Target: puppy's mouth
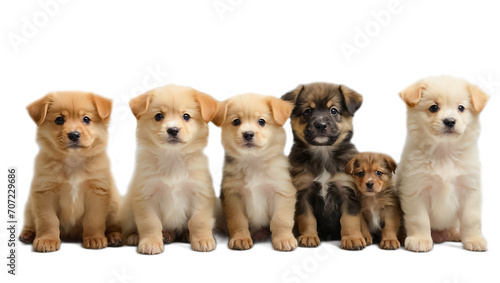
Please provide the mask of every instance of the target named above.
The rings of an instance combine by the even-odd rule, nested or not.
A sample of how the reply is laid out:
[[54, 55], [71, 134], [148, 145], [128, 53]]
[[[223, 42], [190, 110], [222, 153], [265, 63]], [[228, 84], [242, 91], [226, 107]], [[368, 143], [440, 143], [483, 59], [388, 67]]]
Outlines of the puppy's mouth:
[[183, 143], [183, 141], [177, 137], [168, 137], [166, 141], [166, 143], [173, 145], [179, 144]]
[[83, 148], [83, 146], [78, 142], [70, 142], [67, 146], [68, 149], [76, 149]]
[[332, 136], [320, 135], [316, 135], [318, 136], [308, 138], [307, 141], [310, 145], [317, 146], [330, 146], [334, 144], [337, 141], [338, 137], [339, 136]]
[[255, 148], [258, 146], [252, 141], [245, 141], [242, 143], [242, 147], [246, 149], [250, 149]]
[[447, 128], [443, 130], [442, 129], [441, 134], [445, 136], [449, 136], [458, 135], [458, 132], [453, 128]]

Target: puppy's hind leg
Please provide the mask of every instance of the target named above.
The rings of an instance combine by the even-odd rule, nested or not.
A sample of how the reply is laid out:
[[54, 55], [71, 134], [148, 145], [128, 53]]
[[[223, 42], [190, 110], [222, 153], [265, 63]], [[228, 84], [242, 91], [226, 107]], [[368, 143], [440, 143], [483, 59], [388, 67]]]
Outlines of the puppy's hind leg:
[[31, 206], [29, 200], [26, 206], [25, 211], [24, 226], [19, 238], [20, 241], [26, 243], [32, 243], [36, 235], [35, 224], [35, 220], [33, 215]]

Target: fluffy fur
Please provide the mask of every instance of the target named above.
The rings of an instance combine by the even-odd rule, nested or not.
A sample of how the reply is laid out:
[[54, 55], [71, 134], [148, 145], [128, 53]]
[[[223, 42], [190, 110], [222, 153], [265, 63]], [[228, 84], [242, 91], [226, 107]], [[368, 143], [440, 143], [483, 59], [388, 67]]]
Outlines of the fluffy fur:
[[404, 246], [409, 250], [419, 252], [429, 251], [433, 244], [430, 230], [438, 231], [439, 240], [462, 241], [464, 249], [475, 251], [483, 251], [487, 249], [487, 244], [481, 232], [481, 200], [480, 167], [477, 142], [480, 129], [479, 116], [489, 97], [477, 87], [460, 78], [442, 76], [424, 78], [401, 92], [400, 96], [407, 105], [407, 137], [397, 174], [397, 186], [400, 193], [402, 209], [404, 213], [408, 236]]
[[320, 239], [327, 240], [341, 239], [341, 247], [345, 249], [361, 249], [366, 246], [366, 242], [360, 230], [361, 220], [360, 210], [361, 206], [352, 177], [344, 172], [346, 164], [357, 152], [356, 148], [351, 142], [353, 131], [352, 121], [354, 114], [362, 104], [362, 96], [353, 90], [343, 85], [324, 83], [314, 83], [306, 85], [300, 85], [294, 90], [286, 94], [282, 98], [295, 104], [291, 117], [291, 123], [294, 136], [294, 143], [289, 157], [293, 182], [297, 190], [297, 207], [296, 218], [299, 236], [299, 246], [312, 247], [319, 245]]
[[212, 232], [214, 221], [216, 200], [208, 165], [208, 160], [203, 151], [207, 143], [208, 133], [208, 123], [215, 115], [218, 102], [208, 95], [187, 87], [168, 85], [150, 91], [131, 100], [130, 107], [137, 120], [137, 152], [135, 172], [126, 197], [122, 217], [124, 236], [128, 245], [138, 245], [138, 252], [145, 254], [156, 254], [163, 251], [163, 242], [167, 243], [179, 238], [190, 241], [192, 249], [198, 251], [210, 251], [216, 248]]
[[221, 201], [230, 237], [229, 248], [243, 250], [251, 248], [254, 240], [265, 238], [266, 231], [271, 230], [273, 247], [277, 250], [284, 251], [291, 251], [297, 246], [297, 242], [292, 232], [296, 195], [288, 170], [288, 163], [283, 151], [285, 145], [286, 137], [283, 125], [290, 115], [293, 105], [274, 97], [251, 94], [245, 94], [228, 99], [221, 103], [216, 117], [213, 122], [222, 128], [222, 141], [225, 151], [225, 158], [221, 191]]
[[118, 219], [119, 196], [110, 171], [110, 163], [105, 151], [107, 142], [107, 128], [110, 117], [112, 102], [105, 98], [88, 92], [53, 92], [27, 106], [29, 114], [38, 126], [37, 131], [37, 141], [40, 147], [35, 163], [35, 171], [25, 212], [25, 224], [19, 240], [28, 243], [33, 242], [34, 250], [40, 252], [50, 252], [58, 250], [60, 246], [60, 239], [73, 241], [83, 240], [83, 248], [99, 249], [108, 246], [118, 246], [122, 244], [121, 231]]
[[392, 178], [397, 166], [395, 162], [390, 156], [379, 153], [364, 152], [356, 154], [351, 161], [347, 163], [345, 171], [352, 176], [357, 187], [361, 194], [361, 211], [363, 218], [361, 229], [368, 245], [372, 243], [373, 239], [372, 234], [378, 241], [380, 238], [380, 247], [384, 249], [396, 249], [400, 247], [400, 243], [398, 239], [398, 234], [401, 234], [400, 230], [401, 218], [401, 210], [399, 200], [395, 192], [395, 186], [393, 185]]

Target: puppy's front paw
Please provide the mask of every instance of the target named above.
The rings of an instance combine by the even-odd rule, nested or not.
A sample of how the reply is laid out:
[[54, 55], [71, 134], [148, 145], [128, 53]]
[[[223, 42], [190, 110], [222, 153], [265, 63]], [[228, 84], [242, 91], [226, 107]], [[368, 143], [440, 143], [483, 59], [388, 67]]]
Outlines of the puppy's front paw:
[[19, 235], [19, 239], [21, 242], [28, 243], [32, 243], [35, 238], [35, 232], [27, 230], [23, 230], [20, 236]]
[[146, 254], [151, 255], [158, 254], [163, 252], [163, 243], [161, 240], [157, 240], [145, 238], [140, 240], [138, 246], [138, 252], [142, 254]]
[[317, 235], [313, 235], [303, 234], [305, 235], [300, 235], [298, 238], [298, 242], [299, 246], [304, 247], [316, 247], [320, 244], [320, 240], [318, 236]]
[[408, 236], [405, 241], [405, 248], [410, 251], [419, 252], [427, 252], [431, 250], [433, 244], [432, 239], [429, 235], [429, 237], [424, 237]]
[[105, 237], [101, 237], [97, 236], [99, 237], [84, 237], [83, 240], [83, 247], [89, 249], [101, 249], [107, 247], [108, 243], [107, 238]]
[[129, 235], [127, 239], [126, 244], [130, 246], [137, 246], [139, 242], [139, 238], [138, 234], [132, 234], [130, 235]]
[[108, 246], [113, 247], [118, 247], [123, 245], [123, 241], [122, 234], [119, 232], [112, 232], [107, 234]]
[[486, 251], [487, 249], [487, 242], [485, 238], [481, 236], [476, 236], [474, 237], [469, 237], [465, 239], [462, 240], [464, 248], [470, 251]]
[[59, 250], [60, 246], [60, 239], [56, 238], [35, 238], [33, 242], [33, 247], [35, 251], [40, 252], [51, 252]]
[[389, 238], [387, 239], [382, 239], [382, 241], [380, 243], [380, 248], [388, 250], [394, 250], [399, 248], [400, 247], [400, 243], [397, 238]]
[[272, 238], [272, 242], [274, 249], [278, 250], [279, 251], [290, 251], [294, 250], [297, 246], [297, 241], [291, 232], [290, 235], [279, 235], [275, 237]]
[[191, 246], [193, 250], [197, 251], [206, 252], [211, 251], [215, 249], [216, 245], [214, 238], [210, 238], [212, 239], [208, 239], [192, 240], [191, 242]]
[[247, 238], [234, 238], [230, 239], [229, 244], [229, 248], [235, 250], [245, 250], [249, 249], [253, 246], [253, 242], [251, 238], [249, 237]]
[[342, 237], [341, 242], [341, 247], [342, 249], [351, 250], [360, 250], [366, 247], [366, 241], [364, 237], [360, 235], [361, 236], [355, 237], [348, 237], [346, 236]]

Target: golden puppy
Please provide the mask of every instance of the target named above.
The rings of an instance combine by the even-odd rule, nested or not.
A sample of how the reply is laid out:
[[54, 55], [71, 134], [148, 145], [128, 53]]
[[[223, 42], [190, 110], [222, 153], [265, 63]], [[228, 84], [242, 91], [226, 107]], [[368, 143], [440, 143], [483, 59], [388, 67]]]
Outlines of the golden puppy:
[[407, 105], [407, 137], [400, 164], [397, 171], [397, 187], [400, 193], [401, 203], [405, 218], [407, 233], [405, 244], [406, 249], [418, 252], [430, 251], [433, 244], [431, 230], [438, 232], [433, 234], [440, 235], [438, 241], [450, 240], [455, 241], [461, 240], [465, 249], [475, 251], [486, 251], [487, 243], [481, 232], [481, 184], [479, 156], [477, 142], [480, 130], [479, 115], [489, 98], [482, 90], [462, 79], [447, 76], [423, 78], [401, 92], [400, 96]]
[[212, 234], [215, 214], [216, 200], [208, 165], [208, 160], [203, 151], [207, 143], [208, 133], [208, 123], [215, 115], [218, 102], [211, 97], [191, 88], [172, 85], [168, 85], [147, 92], [131, 100], [130, 107], [137, 120], [137, 152], [135, 172], [126, 197], [122, 217], [124, 236], [128, 245], [138, 245], [138, 252], [145, 254], [157, 254], [163, 251], [163, 236], [166, 243], [188, 233], [192, 249], [198, 251], [210, 251], [215, 249], [215, 241]]
[[367, 244], [372, 244], [372, 233], [378, 238], [380, 238], [380, 247], [384, 249], [396, 249], [400, 247], [398, 236], [400, 228], [401, 216], [401, 210], [398, 197], [395, 193], [395, 188], [392, 181], [392, 176], [396, 169], [396, 163], [390, 156], [379, 153], [364, 152], [356, 154], [347, 164], [345, 169], [346, 173], [352, 175], [357, 188], [361, 194], [361, 212], [364, 219], [361, 223], [361, 231], [367, 240]]
[[118, 246], [122, 244], [121, 231], [118, 219], [119, 196], [110, 171], [110, 163], [105, 151], [107, 142], [107, 127], [109, 123], [112, 104], [110, 100], [94, 94], [85, 92], [53, 92], [27, 106], [29, 114], [38, 126], [37, 139], [40, 150], [35, 162], [35, 170], [28, 202], [25, 211], [25, 224], [19, 240], [28, 243], [33, 242], [34, 251], [49, 252], [59, 250], [61, 240], [83, 240], [83, 248], [99, 249], [108, 246]]
[[222, 141], [225, 151], [225, 159], [221, 192], [222, 209], [226, 218], [230, 238], [229, 248], [239, 250], [250, 249], [253, 245], [251, 233], [262, 234], [262, 230], [270, 230], [272, 234], [272, 242], [274, 249], [282, 251], [291, 251], [297, 246], [297, 242], [292, 232], [296, 197], [296, 191], [291, 181], [288, 169], [288, 162], [283, 152], [286, 139], [285, 131], [282, 127], [290, 115], [293, 105], [275, 97], [252, 94], [244, 94], [229, 99], [221, 103], [213, 122], [222, 128]]

